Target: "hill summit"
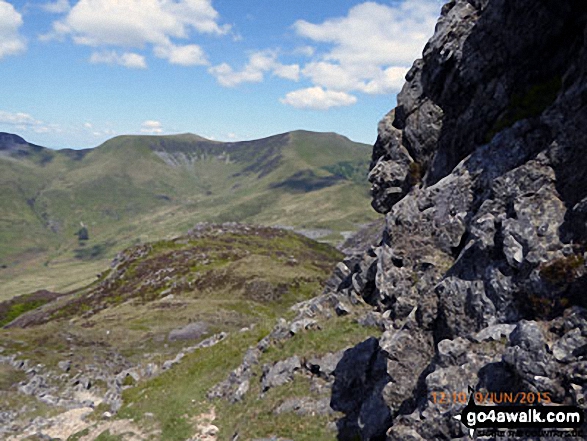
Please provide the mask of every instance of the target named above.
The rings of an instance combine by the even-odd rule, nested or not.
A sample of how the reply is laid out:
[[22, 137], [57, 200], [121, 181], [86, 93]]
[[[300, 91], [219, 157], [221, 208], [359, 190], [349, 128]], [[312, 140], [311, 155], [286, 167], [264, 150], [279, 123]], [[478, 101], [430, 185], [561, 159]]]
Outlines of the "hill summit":
[[[368, 191], [364, 184], [368, 169], [369, 147], [336, 134], [295, 131], [257, 140], [225, 143], [208, 140], [193, 134], [162, 136], [118, 136], [93, 149], [79, 150], [53, 150], [30, 144], [17, 135], [5, 134], [0, 135], [0, 236], [3, 246], [0, 251], [0, 281], [4, 282], [0, 299], [40, 289], [72, 288], [86, 282], [119, 251], [132, 244], [182, 234], [199, 221], [230, 222], [282, 226], [334, 244], [342, 242], [347, 234], [377, 216], [368, 209]], [[89, 240], [79, 240], [80, 224], [84, 224]], [[41, 279], [36, 282], [26, 275], [33, 270]]]

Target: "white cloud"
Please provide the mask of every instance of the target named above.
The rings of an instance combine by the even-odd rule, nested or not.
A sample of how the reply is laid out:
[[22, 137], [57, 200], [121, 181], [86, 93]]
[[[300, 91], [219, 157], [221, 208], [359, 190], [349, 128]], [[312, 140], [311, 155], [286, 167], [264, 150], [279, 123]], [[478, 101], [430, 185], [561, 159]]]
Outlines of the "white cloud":
[[18, 31], [23, 22], [21, 14], [16, 11], [13, 6], [5, 1], [0, 0], [0, 59], [8, 55], [14, 55], [26, 50], [26, 43]]
[[30, 114], [22, 112], [18, 112], [14, 113], [0, 110], [0, 125], [11, 126], [19, 130], [26, 131], [31, 130], [37, 133], [57, 132], [61, 132], [60, 127], [56, 124], [49, 124], [35, 118]]
[[209, 64], [204, 52], [200, 46], [193, 44], [182, 46], [178, 46], [171, 44], [164, 46], [157, 46], [154, 50], [155, 55], [161, 58], [168, 59], [170, 63], [184, 66], [199, 65], [205, 65]]
[[338, 64], [321, 61], [319, 62], [313, 62], [309, 63], [304, 67], [303, 72], [304, 76], [310, 78], [314, 84], [328, 88], [347, 91], [357, 89], [360, 82], [360, 78], [364, 75], [360, 66], [348, 66], [344, 67]]
[[208, 72], [213, 75], [222, 86], [229, 87], [233, 87], [244, 82], [261, 82], [263, 79], [263, 71], [255, 70], [250, 68], [246, 68], [239, 72], [235, 72], [229, 64], [223, 62], [222, 64], [209, 68]]
[[263, 81], [265, 72], [271, 72], [276, 76], [296, 81], [299, 79], [300, 69], [298, 64], [288, 65], [281, 64], [277, 60], [277, 53], [274, 51], [258, 51], [249, 55], [249, 60], [242, 70], [236, 71], [229, 65], [226, 62], [208, 69], [209, 73], [213, 75], [222, 86], [229, 87], [233, 87], [246, 82], [259, 82]]
[[141, 125], [141, 132], [144, 133], [155, 134], [159, 134], [163, 133], [162, 125], [161, 122], [153, 120], [146, 120], [148, 121], [144, 121]]
[[219, 13], [212, 7], [211, 0], [80, 0], [72, 7], [64, 18], [53, 23], [53, 30], [50, 34], [39, 37], [43, 40], [52, 39], [62, 39], [69, 35], [75, 43], [95, 47], [113, 47], [143, 49], [147, 46], [152, 46], [156, 56], [168, 59], [172, 64], [187, 65], [207, 64], [206, 58], [201, 48], [196, 44], [176, 45], [174, 39], [188, 39], [193, 31], [203, 34], [224, 35], [230, 31], [230, 25], [219, 25]]
[[93, 137], [98, 138], [111, 137], [116, 135], [116, 131], [110, 128], [105, 128], [101, 129], [97, 127], [93, 124], [89, 122], [84, 122], [82, 126], [85, 132], [91, 134]]
[[120, 65], [128, 68], [145, 69], [147, 66], [144, 56], [134, 53], [127, 52], [119, 55], [116, 51], [101, 51], [101, 52], [93, 52], [89, 60], [93, 64], [103, 64]]
[[273, 69], [273, 74], [281, 78], [288, 79], [294, 81], [298, 81], [300, 76], [300, 66], [296, 64], [288, 65], [284, 65], [276, 63]]
[[326, 90], [320, 87], [311, 87], [290, 92], [283, 98], [279, 100], [283, 103], [301, 109], [309, 109], [326, 110], [332, 107], [348, 106], [356, 103], [357, 99], [356, 97], [347, 93], [338, 91]]
[[421, 51], [432, 33], [439, 14], [439, 3], [435, 0], [407, 0], [391, 6], [370, 2], [359, 4], [350, 9], [347, 16], [327, 20], [321, 24], [313, 24], [303, 20], [298, 20], [293, 27], [299, 35], [317, 42], [334, 44], [334, 48], [326, 55], [325, 59], [348, 65], [367, 64], [408, 66], [421, 55]]
[[314, 55], [316, 51], [314, 47], [305, 45], [307, 46], [301, 46], [294, 49], [293, 54], [295, 55], [299, 55], [303, 56], [310, 57]]
[[[439, 14], [440, 5], [437, 0], [407, 0], [391, 5], [385, 5], [370, 1], [359, 4], [350, 9], [347, 16], [329, 19], [317, 25], [303, 20], [296, 21], [293, 27], [298, 35], [329, 47], [327, 51], [316, 54], [307, 50], [308, 55], [316, 57], [301, 69], [301, 74], [312, 82], [315, 87], [296, 91], [286, 95], [282, 102], [297, 107], [323, 108], [353, 104], [357, 99], [348, 92], [361, 92], [369, 94], [385, 94], [396, 93], [401, 89], [406, 74], [414, 60], [419, 57], [427, 41], [432, 34]], [[344, 95], [334, 95], [337, 91]], [[298, 50], [301, 55], [303, 47]]]
[[380, 71], [367, 82], [361, 84], [359, 90], [369, 94], [382, 94], [389, 93], [389, 91], [399, 91], [405, 82], [405, 76], [409, 69], [406, 67], [393, 67], [393, 66], [381, 71]]
[[71, 7], [68, 0], [57, 0], [52, 2], [42, 5], [42, 7], [45, 11], [56, 14], [65, 13], [69, 11]]
[[43, 122], [34, 118], [29, 114], [20, 112], [14, 113], [4, 111], [0, 111], [0, 123], [5, 124], [11, 125], [30, 126], [41, 125]]

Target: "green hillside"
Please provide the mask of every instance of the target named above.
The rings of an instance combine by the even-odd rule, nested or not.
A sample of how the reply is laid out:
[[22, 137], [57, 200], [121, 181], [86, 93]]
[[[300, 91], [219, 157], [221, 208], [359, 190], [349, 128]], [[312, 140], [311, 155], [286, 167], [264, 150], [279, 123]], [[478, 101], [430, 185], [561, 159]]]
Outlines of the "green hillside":
[[[298, 131], [253, 141], [225, 143], [212, 141], [190, 134], [167, 136], [122, 136], [114, 138], [94, 149], [81, 151], [47, 149], [29, 144], [14, 135], [0, 133], [0, 299], [41, 289], [66, 290], [81, 286], [91, 280], [117, 252], [130, 245], [180, 235], [199, 221], [252, 223], [314, 231], [321, 239], [334, 244], [342, 241], [341, 232], [351, 231], [376, 217], [369, 207], [368, 187], [365, 183], [371, 148], [335, 134]], [[89, 240], [80, 242], [77, 235], [82, 223], [88, 228]]]
[[[11, 324], [0, 329], [1, 356], [18, 362], [0, 364], [0, 402], [14, 411], [8, 433], [20, 434], [38, 418], [47, 420], [41, 439], [81, 440], [127, 439], [176, 441], [192, 439], [203, 431], [197, 420], [203, 415], [212, 412], [219, 440], [230, 440], [237, 431], [241, 440], [277, 436], [309, 441], [336, 439], [335, 422], [344, 416], [331, 410], [314, 415], [278, 410], [289, 400], [329, 401], [330, 388], [325, 380], [300, 366], [296, 375], [283, 384], [263, 391], [262, 380], [266, 367], [293, 355], [309, 359], [342, 350], [378, 333], [377, 328], [359, 324], [354, 313], [341, 317], [293, 323], [299, 312], [291, 306], [319, 295], [342, 254], [332, 247], [280, 229], [236, 225], [222, 226], [205, 224], [176, 239], [137, 245], [125, 250], [98, 281], [72, 294], [62, 295], [44, 291], [0, 303], [0, 325]], [[251, 366], [249, 390], [237, 404], [223, 397], [210, 397], [210, 391], [233, 374], [247, 352], [261, 344], [266, 341]], [[285, 323], [281, 317], [292, 322], [280, 333], [274, 334], [276, 323]], [[67, 407], [69, 396], [76, 402], [77, 411]], [[54, 403], [46, 399], [48, 395], [65, 399]], [[122, 423], [125, 434], [114, 435]], [[37, 366], [31, 373], [26, 366]], [[34, 375], [36, 380], [25, 386]]]

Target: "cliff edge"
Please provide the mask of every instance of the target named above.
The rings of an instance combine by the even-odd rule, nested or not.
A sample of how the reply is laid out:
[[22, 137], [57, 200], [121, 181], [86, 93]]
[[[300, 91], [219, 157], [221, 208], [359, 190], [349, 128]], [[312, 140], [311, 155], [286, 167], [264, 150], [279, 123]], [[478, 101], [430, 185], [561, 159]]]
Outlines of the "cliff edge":
[[[370, 172], [374, 208], [387, 216], [381, 244], [345, 262], [338, 285], [324, 295], [349, 303], [369, 303], [386, 324], [377, 344], [360, 344], [347, 357], [371, 361], [366, 365], [349, 362], [347, 371], [339, 364], [332, 396], [332, 407], [345, 410], [346, 418], [338, 423], [341, 440], [357, 432], [363, 440], [401, 440], [454, 439], [466, 437], [465, 427], [455, 418], [466, 404], [449, 397], [471, 389], [483, 393], [520, 392], [546, 394], [554, 404], [582, 404], [587, 391], [587, 271], [586, 267], [587, 167], [587, 4], [577, 1], [456, 0], [445, 4], [434, 35], [408, 74], [396, 107], [381, 121]], [[450, 398], [441, 403], [436, 399], [444, 394]]]

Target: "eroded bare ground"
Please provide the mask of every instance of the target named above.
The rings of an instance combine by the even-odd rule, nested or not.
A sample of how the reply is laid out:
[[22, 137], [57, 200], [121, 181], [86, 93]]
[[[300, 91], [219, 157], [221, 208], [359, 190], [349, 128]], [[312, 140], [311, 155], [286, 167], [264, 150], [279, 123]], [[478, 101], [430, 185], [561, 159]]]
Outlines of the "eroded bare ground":
[[[78, 441], [94, 441], [103, 434], [107, 434], [125, 441], [143, 441], [157, 439], [161, 433], [156, 424], [151, 424], [151, 431], [145, 431], [143, 427], [139, 427], [132, 419], [117, 419], [109, 420], [110, 416], [106, 413], [107, 417], [103, 416], [104, 420], [100, 421], [93, 420], [91, 416], [94, 411], [94, 407], [83, 407], [66, 411], [46, 420], [43, 428], [30, 427], [21, 434], [10, 436], [6, 441], [24, 441], [32, 439], [45, 438], [63, 440], [74, 439]], [[216, 441], [219, 430], [213, 423], [216, 418], [215, 408], [213, 406], [206, 411], [190, 419], [194, 434], [189, 441]]]
[[94, 409], [90, 407], [69, 410], [50, 419], [46, 427], [38, 430], [32, 427], [28, 429], [22, 434], [9, 437], [7, 441], [23, 441], [29, 439], [33, 436], [40, 437], [49, 437], [49, 439], [58, 439], [65, 440], [77, 435], [79, 441], [92, 441], [98, 438], [102, 433], [108, 433], [113, 436], [121, 436], [126, 441], [143, 441], [148, 439], [153, 435], [157, 434], [153, 432], [146, 435], [132, 420], [117, 420], [92, 423], [87, 421], [87, 417], [92, 413]]
[[212, 424], [216, 418], [215, 408], [211, 407], [209, 411], [201, 414], [195, 417], [192, 421], [194, 422], [196, 430], [197, 431], [195, 437], [191, 440], [196, 441], [216, 441], [219, 429], [216, 425]]

